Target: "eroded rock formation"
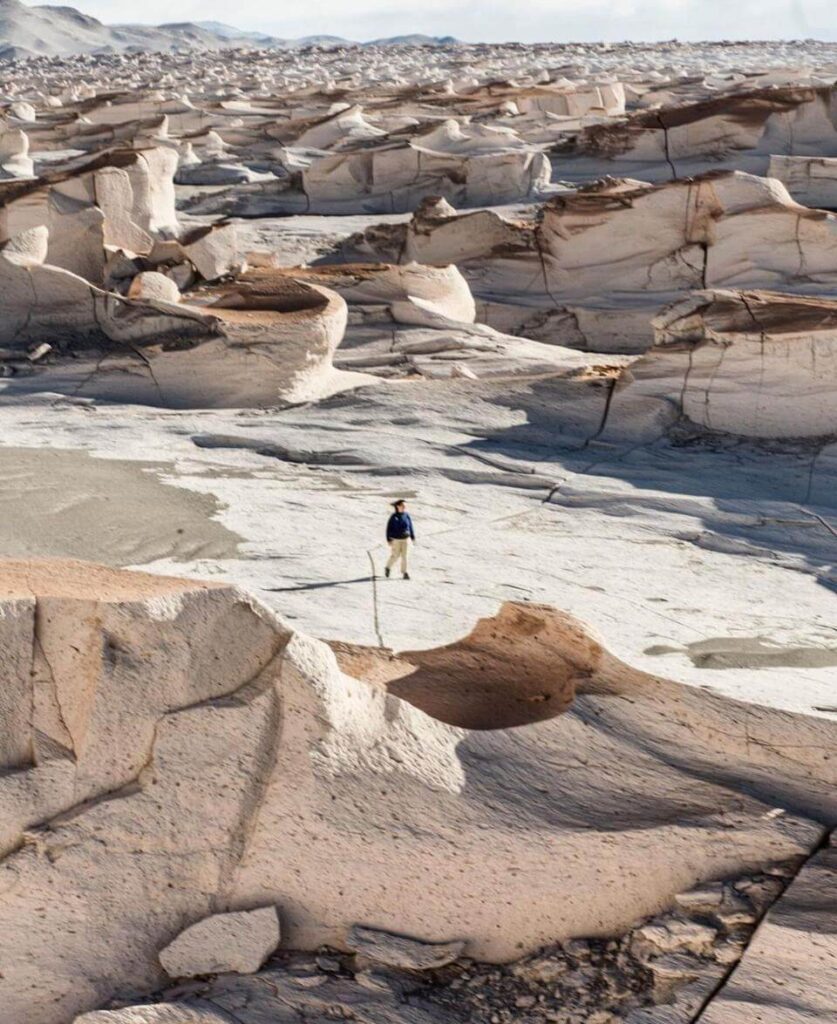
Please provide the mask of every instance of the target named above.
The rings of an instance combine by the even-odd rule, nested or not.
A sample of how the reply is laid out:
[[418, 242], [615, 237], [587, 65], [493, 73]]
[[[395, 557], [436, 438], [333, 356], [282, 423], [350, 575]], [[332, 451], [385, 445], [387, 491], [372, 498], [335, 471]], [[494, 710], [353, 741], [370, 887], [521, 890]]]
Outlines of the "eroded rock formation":
[[828, 209], [837, 209], [837, 157], [821, 157], [772, 155], [768, 171], [769, 176], [782, 181], [791, 196], [797, 201], [807, 206]]
[[837, 155], [837, 128], [835, 124], [837, 93], [833, 85], [817, 87], [789, 85], [736, 93], [674, 107], [637, 112], [621, 123], [589, 126], [560, 149], [555, 158], [561, 177], [590, 177], [591, 166], [601, 170], [602, 163], [613, 165], [613, 173], [658, 181], [698, 174], [723, 166], [759, 174], [766, 174], [772, 154], [804, 157]]
[[[456, 944], [428, 944], [376, 931], [375, 940], [356, 953], [323, 948], [315, 958], [281, 953], [255, 977], [219, 976], [170, 991], [172, 1000], [82, 1015], [77, 1024], [216, 1024], [219, 1014], [233, 1013], [244, 1024], [280, 1019], [286, 1014], [350, 1013], [352, 1018], [373, 1024], [380, 1021], [446, 1021], [467, 1018], [480, 1023], [577, 1024], [591, 1020], [599, 1024], [688, 1024], [723, 987], [726, 974], [735, 968], [762, 914], [773, 900], [781, 907], [784, 886], [798, 869], [797, 863], [772, 866], [769, 873], [711, 883], [678, 895], [675, 907], [613, 939], [574, 939], [547, 947], [508, 964], [492, 966], [455, 953]], [[781, 997], [759, 1005], [761, 1013], [781, 1012]]]
[[462, 124], [452, 119], [425, 134], [375, 132], [370, 136], [358, 131], [357, 116], [351, 120], [342, 112], [306, 130], [282, 158], [289, 176], [239, 188], [229, 198], [223, 195], [207, 198], [192, 208], [197, 212], [265, 216], [292, 213], [400, 213], [414, 210], [428, 194], [439, 194], [460, 207], [499, 204], [538, 198], [551, 181], [551, 168], [548, 157], [537, 147], [526, 143], [511, 127]]
[[632, 366], [615, 392], [608, 429], [621, 437], [635, 429], [652, 437], [663, 422], [681, 416], [708, 430], [755, 438], [814, 438], [832, 435], [837, 425], [837, 397], [832, 383], [837, 373], [837, 301], [799, 297], [766, 292], [716, 290], [697, 292], [666, 310], [653, 321], [656, 342], [651, 350]]
[[361, 373], [335, 370], [331, 359], [342, 338], [347, 316], [345, 301], [332, 291], [264, 270], [240, 277], [236, 285], [201, 292], [202, 306], [173, 301], [146, 293], [126, 298], [93, 286], [79, 276], [19, 254], [22, 243], [0, 251], [0, 284], [4, 287], [10, 315], [0, 332], [0, 340], [19, 349], [6, 352], [11, 366], [27, 363], [32, 346], [49, 344], [50, 360], [27, 368], [19, 386], [37, 391], [46, 389], [108, 400], [185, 408], [259, 406], [306, 401], [370, 381]]
[[414, 260], [431, 264], [456, 261], [471, 285], [482, 318], [502, 330], [522, 333], [532, 338], [601, 351], [642, 351], [651, 343], [650, 320], [658, 310], [679, 295], [695, 289], [741, 287], [777, 289], [790, 292], [826, 293], [836, 287], [837, 221], [833, 215], [794, 204], [781, 182], [733, 171], [655, 186], [633, 181], [606, 180], [547, 202], [539, 219], [528, 222], [509, 219], [491, 210], [459, 215], [439, 203], [427, 203], [407, 225], [373, 227], [346, 242], [348, 251], [367, 258]]
[[354, 924], [386, 929], [426, 941], [463, 940], [471, 957], [501, 961], [569, 935], [608, 936], [669, 905], [675, 894], [703, 881], [802, 856], [820, 842], [823, 821], [834, 815], [834, 777], [827, 755], [832, 725], [731, 702], [631, 671], [612, 657], [576, 623], [544, 607], [511, 606], [450, 649], [391, 657], [378, 650], [343, 649], [339, 658], [359, 679], [343, 674], [327, 646], [294, 631], [252, 600], [228, 587], [108, 570], [77, 563], [17, 562], [3, 565], [7, 676], [4, 697], [2, 909], [3, 1005], [19, 1024], [61, 1024], [117, 995], [158, 989], [165, 979], [157, 955], [187, 926], [216, 913], [272, 904], [281, 908], [284, 941], [290, 948], [349, 947]]

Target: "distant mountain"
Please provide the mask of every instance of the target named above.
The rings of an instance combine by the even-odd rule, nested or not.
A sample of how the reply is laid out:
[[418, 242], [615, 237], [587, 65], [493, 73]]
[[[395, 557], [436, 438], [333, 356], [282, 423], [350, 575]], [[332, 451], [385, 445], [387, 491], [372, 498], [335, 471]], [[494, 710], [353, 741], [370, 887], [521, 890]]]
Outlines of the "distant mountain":
[[381, 38], [365, 42], [360, 42], [333, 35], [320, 34], [291, 39], [279, 39], [254, 32], [249, 32], [215, 21], [203, 21], [195, 23], [200, 27], [220, 37], [233, 41], [247, 41], [255, 45], [262, 45], [289, 48], [312, 46], [328, 47], [345, 45], [376, 46], [386, 46], [455, 45], [458, 41], [455, 37], [449, 36], [436, 37], [423, 34], [412, 34]]
[[363, 45], [354, 41], [331, 35], [320, 34], [322, 35], [312, 35], [292, 40], [287, 40], [287, 46], [294, 47], [317, 46], [326, 48], [336, 46], [348, 46]]
[[233, 47], [274, 48], [286, 49], [309, 46], [328, 47], [346, 45], [450, 45], [457, 41], [451, 37], [433, 37], [422, 35], [408, 35], [376, 40], [368, 44], [360, 44], [332, 35], [317, 35], [291, 40], [240, 29], [217, 21], [179, 22], [153, 26], [130, 24], [108, 25], [71, 7], [50, 5], [28, 6], [17, 0], [0, 0], [0, 59], [7, 60], [38, 56], [67, 56], [77, 54], [148, 51], [176, 51], [192, 49], [216, 50]]
[[[194, 24], [199, 28], [210, 33], [221, 40], [225, 40], [232, 44], [238, 44], [250, 46], [263, 46], [268, 47], [285, 45], [289, 41], [271, 36], [267, 34], [254, 31], [243, 30], [217, 21], [201, 21]], [[159, 26], [164, 29], [167, 26]]]
[[455, 37], [449, 36], [444, 36], [440, 37], [421, 34], [409, 34], [373, 40], [363, 45], [396, 46], [418, 46], [425, 45], [444, 46], [455, 45], [459, 42]]
[[130, 50], [156, 50], [167, 51], [185, 48], [217, 49], [231, 45], [229, 41], [192, 23], [181, 23], [164, 26], [122, 25], [109, 26], [71, 7], [46, 5], [31, 7], [14, 0], [0, 0], [0, 58], [44, 55], [61, 56], [84, 53], [103, 53]]
[[215, 21], [202, 21], [194, 23], [199, 27], [221, 38], [230, 39], [239, 39], [248, 37], [251, 33], [223, 23]]

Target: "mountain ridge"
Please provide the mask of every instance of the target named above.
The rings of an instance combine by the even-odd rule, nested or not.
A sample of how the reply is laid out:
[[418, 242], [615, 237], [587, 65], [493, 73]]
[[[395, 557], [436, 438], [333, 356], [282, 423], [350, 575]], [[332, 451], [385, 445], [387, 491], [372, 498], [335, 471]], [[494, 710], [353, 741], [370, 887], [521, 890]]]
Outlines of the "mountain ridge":
[[414, 34], [360, 42], [323, 34], [294, 39], [282, 38], [252, 30], [244, 30], [218, 21], [174, 22], [154, 26], [129, 23], [109, 25], [68, 5], [45, 5], [29, 6], [17, 0], [0, 0], [0, 59], [8, 60], [42, 56], [64, 56], [149, 51], [171, 52], [192, 49], [216, 50], [242, 47], [288, 49], [310, 46], [346, 46], [451, 45], [457, 41], [451, 36], [437, 37]]

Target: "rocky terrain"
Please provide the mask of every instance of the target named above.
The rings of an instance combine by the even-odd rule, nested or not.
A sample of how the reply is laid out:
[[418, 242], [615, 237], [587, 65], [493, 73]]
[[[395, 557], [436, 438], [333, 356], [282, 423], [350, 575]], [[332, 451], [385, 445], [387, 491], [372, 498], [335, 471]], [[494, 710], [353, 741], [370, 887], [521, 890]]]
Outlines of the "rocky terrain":
[[[145, 42], [65, 8], [28, 8], [3, 0], [3, 22], [36, 34], [10, 41], [0, 68], [0, 524], [0, 1024], [269, 1024], [350, 1019], [370, 1024], [793, 1024], [837, 1021], [834, 830], [837, 815], [837, 44], [427, 45], [325, 41], [295, 49], [215, 24], [150, 28]], [[408, 580], [384, 575], [384, 527], [394, 499], [406, 499], [417, 529]]]

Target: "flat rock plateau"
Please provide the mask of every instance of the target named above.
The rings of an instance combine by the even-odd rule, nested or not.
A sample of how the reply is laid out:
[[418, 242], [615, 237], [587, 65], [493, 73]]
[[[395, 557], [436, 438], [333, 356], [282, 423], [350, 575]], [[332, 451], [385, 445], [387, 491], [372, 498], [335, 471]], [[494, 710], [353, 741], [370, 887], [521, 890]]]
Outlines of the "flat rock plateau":
[[[621, 1024], [836, 1024], [837, 1013], [837, 479], [837, 43], [483, 45], [410, 38], [357, 45], [323, 37], [294, 44], [210, 23], [108, 27], [72, 9], [0, 5], [0, 1024]], [[405, 499], [416, 529], [407, 579], [386, 570], [385, 527], [395, 499]]]

